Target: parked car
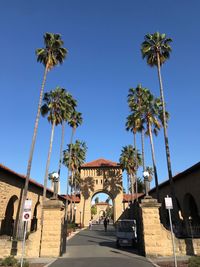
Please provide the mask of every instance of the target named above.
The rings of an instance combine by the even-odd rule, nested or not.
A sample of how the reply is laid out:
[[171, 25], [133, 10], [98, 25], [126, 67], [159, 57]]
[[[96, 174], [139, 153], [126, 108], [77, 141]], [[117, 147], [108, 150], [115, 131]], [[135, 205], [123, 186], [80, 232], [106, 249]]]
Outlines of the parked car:
[[136, 225], [136, 220], [126, 219], [121, 219], [123, 220], [118, 220], [116, 224], [116, 245], [117, 247], [126, 246], [136, 246], [137, 242]]

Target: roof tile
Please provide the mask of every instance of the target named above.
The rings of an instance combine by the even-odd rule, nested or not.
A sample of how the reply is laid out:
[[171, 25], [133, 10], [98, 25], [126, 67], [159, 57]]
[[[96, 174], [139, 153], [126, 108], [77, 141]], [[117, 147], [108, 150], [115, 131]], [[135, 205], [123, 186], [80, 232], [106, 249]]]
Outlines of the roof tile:
[[83, 164], [81, 167], [116, 167], [120, 166], [119, 163], [113, 162], [112, 161], [101, 158], [100, 159], [94, 160], [94, 161]]

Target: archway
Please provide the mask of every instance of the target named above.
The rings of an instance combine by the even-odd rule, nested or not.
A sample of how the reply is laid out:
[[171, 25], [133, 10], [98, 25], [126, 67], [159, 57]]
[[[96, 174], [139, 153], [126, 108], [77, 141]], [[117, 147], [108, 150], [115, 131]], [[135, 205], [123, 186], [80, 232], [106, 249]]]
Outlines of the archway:
[[31, 222], [31, 224], [30, 231], [33, 232], [37, 231], [38, 225], [38, 219], [40, 219], [40, 215], [41, 211], [40, 212], [41, 207], [40, 206], [40, 202], [37, 202], [35, 205], [35, 206], [32, 219]]
[[184, 196], [183, 205], [184, 215], [184, 219], [189, 220], [190, 220], [192, 224], [198, 224], [200, 223], [200, 219], [198, 210], [196, 202], [193, 196], [189, 193], [188, 193]]
[[113, 202], [112, 197], [111, 195], [101, 191], [94, 193], [94, 194], [91, 199], [91, 218], [93, 223], [99, 224], [103, 223], [104, 218], [108, 218], [106, 219], [110, 222], [109, 223], [113, 222], [114, 215], [113, 212]]
[[12, 236], [13, 234], [15, 219], [17, 208], [18, 201], [18, 197], [15, 195], [13, 195], [9, 200], [6, 209], [4, 219], [2, 220], [1, 229], [1, 235], [5, 235]]
[[80, 168], [81, 177], [80, 194], [80, 201], [79, 208], [82, 215], [82, 219], [81, 220], [84, 225], [88, 225], [91, 218], [91, 200], [96, 194], [101, 192], [105, 193], [109, 195], [113, 202], [113, 216], [114, 222], [119, 218], [122, 212], [123, 205], [122, 201], [123, 201], [122, 176], [122, 170], [121, 166], [117, 163], [103, 159], [99, 159], [85, 164]]

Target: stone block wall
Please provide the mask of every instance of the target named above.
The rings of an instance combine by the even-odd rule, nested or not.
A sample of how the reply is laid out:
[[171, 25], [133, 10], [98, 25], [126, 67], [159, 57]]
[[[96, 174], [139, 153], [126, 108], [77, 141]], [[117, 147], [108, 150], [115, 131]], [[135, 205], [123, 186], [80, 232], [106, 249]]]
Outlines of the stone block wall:
[[[141, 205], [140, 204], [141, 209], [141, 213], [143, 228], [143, 237], [144, 243], [145, 255], [150, 257], [153, 256], [173, 256], [173, 250], [171, 232], [164, 228], [160, 221], [159, 210], [160, 205], [156, 199], [149, 198], [151, 199], [143, 199]], [[176, 255], [190, 255], [194, 254], [196, 255], [200, 255], [200, 239], [182, 239], [174, 238], [175, 241]]]
[[58, 200], [49, 200], [45, 202], [43, 206], [44, 210], [44, 214], [43, 231], [41, 249], [41, 257], [56, 257], [60, 256], [61, 252], [62, 232], [62, 221], [64, 214], [63, 210], [64, 208], [63, 203]]

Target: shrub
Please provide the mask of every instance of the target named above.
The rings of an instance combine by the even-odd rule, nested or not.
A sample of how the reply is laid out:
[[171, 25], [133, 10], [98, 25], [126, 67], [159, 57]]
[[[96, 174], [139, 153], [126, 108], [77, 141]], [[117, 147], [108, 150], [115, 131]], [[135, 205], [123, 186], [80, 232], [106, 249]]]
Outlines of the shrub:
[[74, 229], [76, 226], [76, 224], [74, 223], [68, 223], [67, 225], [67, 229]]
[[15, 256], [9, 256], [3, 259], [1, 264], [3, 265], [1, 266], [16, 266], [18, 261], [16, 261], [18, 260], [13, 257]]
[[194, 256], [190, 258], [189, 261], [188, 267], [199, 267], [200, 265], [200, 257], [198, 256]]

